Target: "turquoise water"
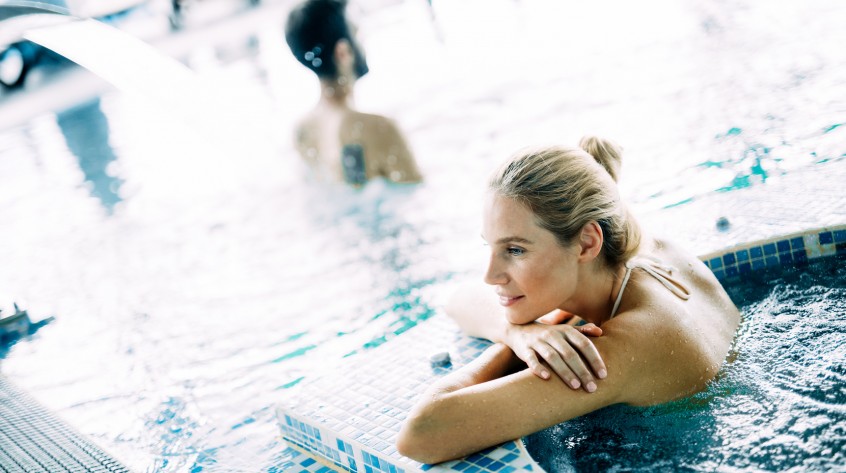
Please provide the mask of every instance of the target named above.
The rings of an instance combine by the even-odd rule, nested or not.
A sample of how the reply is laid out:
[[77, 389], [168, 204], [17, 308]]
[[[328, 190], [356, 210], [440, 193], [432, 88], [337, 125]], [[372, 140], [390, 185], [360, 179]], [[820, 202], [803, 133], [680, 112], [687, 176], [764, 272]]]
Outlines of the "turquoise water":
[[527, 437], [527, 447], [535, 459], [549, 471], [838, 471], [845, 462], [846, 427], [846, 347], [843, 343], [846, 330], [846, 269], [841, 258], [790, 271], [777, 278], [739, 284], [730, 288], [731, 296], [743, 313], [743, 320], [733, 353], [716, 381], [705, 391], [685, 400], [650, 408], [611, 407]]
[[[478, 236], [481, 187], [490, 168], [516, 148], [532, 143], [576, 143], [581, 134], [596, 133], [617, 139], [627, 150], [622, 191], [641, 212], [679, 204], [711, 194], [764, 183], [796, 169], [844, 163], [846, 57], [842, 2], [817, 1], [775, 6], [762, 2], [656, 2], [647, 6], [611, 1], [580, 5], [501, 1], [443, 2], [429, 12], [425, 2], [365, 2], [357, 8], [372, 73], [359, 84], [358, 106], [393, 116], [406, 131], [428, 181], [419, 187], [396, 187], [377, 182], [358, 193], [303, 181], [303, 169], [289, 148], [292, 120], [310, 105], [316, 92], [310, 78], [289, 56], [277, 27], [259, 27], [250, 45], [201, 46], [184, 58], [216, 100], [238, 90], [239, 107], [205, 109], [188, 115], [137, 92], [108, 91], [97, 101], [55, 114], [48, 112], [0, 133], [0, 294], [25, 306], [36, 317], [54, 314], [57, 320], [13, 347], [2, 363], [2, 372], [137, 471], [253, 471], [289, 465], [271, 410], [280, 392], [436, 313], [452, 279], [477, 273], [484, 250]], [[485, 21], [465, 21], [481, 13]]]

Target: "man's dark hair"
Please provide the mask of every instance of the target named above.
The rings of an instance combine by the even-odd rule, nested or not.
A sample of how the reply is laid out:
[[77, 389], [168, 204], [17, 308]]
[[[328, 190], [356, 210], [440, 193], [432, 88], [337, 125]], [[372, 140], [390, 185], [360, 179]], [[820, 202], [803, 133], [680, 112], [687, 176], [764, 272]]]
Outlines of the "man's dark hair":
[[317, 74], [321, 79], [333, 79], [337, 77], [338, 72], [334, 57], [334, 53], [337, 42], [344, 39], [350, 43], [355, 59], [355, 73], [360, 77], [367, 72], [366, 61], [351, 33], [349, 25], [345, 16], [347, 0], [307, 0], [292, 10], [288, 17], [285, 30], [286, 41], [297, 60]]

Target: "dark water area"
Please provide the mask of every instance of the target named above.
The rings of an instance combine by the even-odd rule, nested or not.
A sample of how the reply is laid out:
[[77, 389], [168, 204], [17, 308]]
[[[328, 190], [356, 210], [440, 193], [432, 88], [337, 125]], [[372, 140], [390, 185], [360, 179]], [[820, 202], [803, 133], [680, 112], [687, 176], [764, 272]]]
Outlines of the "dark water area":
[[726, 288], [744, 315], [730, 361], [706, 391], [676, 402], [645, 408], [613, 406], [541, 431], [524, 439], [530, 453], [548, 472], [597, 471], [840, 471], [846, 462], [846, 342], [846, 262], [842, 259], [833, 258], [805, 267], [762, 276]]

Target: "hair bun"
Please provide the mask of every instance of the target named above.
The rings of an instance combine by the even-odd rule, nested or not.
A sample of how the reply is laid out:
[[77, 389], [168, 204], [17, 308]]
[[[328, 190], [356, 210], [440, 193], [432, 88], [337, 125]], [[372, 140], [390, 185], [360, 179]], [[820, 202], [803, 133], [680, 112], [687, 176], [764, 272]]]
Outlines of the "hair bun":
[[618, 179], [621, 163], [622, 148], [617, 144], [609, 140], [594, 136], [589, 135], [582, 138], [579, 143], [579, 147], [589, 154], [600, 164], [604, 167], [616, 182]]

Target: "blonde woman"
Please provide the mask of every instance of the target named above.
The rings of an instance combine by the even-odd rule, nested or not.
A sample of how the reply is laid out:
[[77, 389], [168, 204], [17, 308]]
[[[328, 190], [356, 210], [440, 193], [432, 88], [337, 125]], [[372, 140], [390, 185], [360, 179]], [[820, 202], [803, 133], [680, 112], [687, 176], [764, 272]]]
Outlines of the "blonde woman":
[[[702, 390], [718, 372], [731, 346], [739, 322], [740, 314], [712, 273], [694, 256], [673, 243], [644, 235], [620, 199], [616, 183], [621, 150], [608, 140], [584, 138], [578, 148], [557, 147], [521, 152], [509, 159], [492, 175], [484, 209], [483, 236], [491, 250], [484, 281], [493, 288], [465, 287], [455, 295], [446, 310], [468, 334], [497, 342], [473, 362], [439, 380], [423, 394], [405, 422], [397, 440], [398, 452], [424, 463], [435, 463], [461, 457], [616, 403], [644, 406], [667, 402]], [[574, 314], [587, 323], [581, 327], [559, 324]]]

